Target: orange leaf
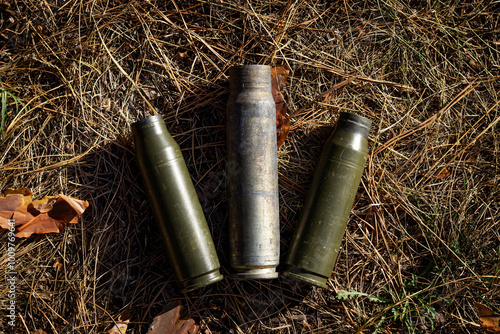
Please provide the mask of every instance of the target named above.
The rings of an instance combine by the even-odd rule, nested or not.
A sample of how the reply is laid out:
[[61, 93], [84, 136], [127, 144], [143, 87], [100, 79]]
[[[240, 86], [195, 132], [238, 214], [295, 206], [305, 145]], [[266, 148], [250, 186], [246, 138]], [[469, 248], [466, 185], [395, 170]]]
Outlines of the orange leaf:
[[148, 334], [195, 334], [199, 332], [199, 327], [193, 319], [181, 320], [179, 319], [180, 317], [181, 306], [179, 305], [166, 312], [159, 315], [154, 318], [152, 323], [150, 324]]
[[446, 170], [443, 170], [437, 174], [435, 175], [434, 176], [435, 179], [441, 179], [446, 178], [451, 175], [451, 173], [448, 169], [444, 169]]
[[51, 210], [54, 203], [56, 202], [57, 198], [55, 198], [51, 196], [46, 196], [44, 199], [35, 201], [32, 202], [32, 207], [36, 210], [41, 213], [45, 213]]
[[5, 197], [0, 198], [0, 211], [15, 211], [20, 204], [21, 204], [21, 200], [23, 196], [22, 194], [12, 194]]
[[277, 129], [277, 134], [278, 140], [277, 144], [278, 148], [282, 145], [288, 136], [290, 129], [290, 122], [289, 118], [285, 118], [281, 127]]
[[67, 223], [78, 223], [78, 218], [85, 210], [89, 205], [88, 201], [83, 201], [69, 197], [61, 194], [57, 201], [53, 205], [52, 209], [48, 212], [51, 217], [61, 220], [65, 221]]
[[58, 197], [48, 196], [41, 200], [33, 201], [29, 190], [24, 187], [19, 189], [8, 189], [4, 192], [5, 196], [0, 196], [0, 227], [5, 228], [9, 228], [9, 219], [14, 219], [17, 230], [16, 237], [28, 237], [34, 233], [48, 233], [59, 232], [64, 228], [67, 223], [77, 223], [78, 219], [89, 206], [88, 202], [60, 194]]
[[486, 306], [480, 303], [476, 302], [474, 305], [477, 311], [477, 313], [482, 323], [484, 329], [487, 333], [496, 334], [500, 334], [500, 329], [499, 324], [500, 318], [500, 314], [496, 313], [492, 310]]
[[189, 56], [187, 51], [183, 52], [179, 52], [176, 54], [176, 58], [188, 58]]
[[89, 203], [87, 201], [81, 200], [60, 194], [59, 197], [61, 198], [69, 204], [78, 215], [79, 216], [81, 216], [85, 210], [89, 207]]
[[276, 110], [277, 141], [277, 146], [278, 148], [283, 144], [287, 137], [289, 133], [290, 127], [290, 122], [288, 117], [286, 116], [287, 110], [283, 95], [283, 87], [290, 70], [287, 65], [278, 65], [271, 69], [271, 84], [272, 94], [275, 102]]
[[59, 226], [61, 222], [58, 220], [51, 218], [48, 213], [44, 213], [35, 217], [27, 223], [19, 227], [18, 232], [14, 235], [19, 238], [23, 238], [31, 236], [31, 234], [36, 233], [40, 234], [49, 233], [55, 233], [60, 232]]
[[278, 65], [271, 69], [271, 86], [272, 94], [276, 104], [284, 101], [282, 91], [283, 93], [283, 87], [287, 77], [289, 73], [289, 67], [286, 65]]
[[9, 229], [9, 219], [13, 218], [14, 212], [20, 204], [22, 196], [21, 194], [13, 194], [15, 195], [10, 195], [4, 198], [0, 198], [0, 227], [5, 229]]
[[9, 188], [4, 191], [4, 195], [17, 194], [21, 194], [24, 196], [30, 196], [32, 195], [31, 191], [27, 188], [20, 188], [12, 189], [14, 188]]
[[108, 334], [125, 334], [129, 323], [131, 315], [129, 311], [127, 310], [126, 310], [119, 316], [118, 320], [114, 326], [109, 330], [105, 333]]
[[26, 188], [21, 188], [17, 189], [7, 189], [4, 193], [5, 197], [0, 195], [0, 227], [5, 228], [9, 228], [8, 223], [9, 219], [14, 219], [15, 225], [21, 225], [30, 221], [34, 216], [30, 213], [29, 213], [27, 208], [32, 201], [31, 192]]
[[59, 261], [59, 259], [56, 259], [56, 261], [53, 265], [53, 267], [56, 271], [57, 272], [61, 272], [64, 268], [64, 264]]

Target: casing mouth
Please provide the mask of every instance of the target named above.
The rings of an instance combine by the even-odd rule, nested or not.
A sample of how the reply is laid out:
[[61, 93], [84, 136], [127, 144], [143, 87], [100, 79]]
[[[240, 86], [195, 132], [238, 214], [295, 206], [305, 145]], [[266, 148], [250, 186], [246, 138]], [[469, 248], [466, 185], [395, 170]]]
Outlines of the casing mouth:
[[341, 112], [337, 124], [337, 128], [350, 132], [357, 133], [361, 135], [367, 139], [371, 126], [372, 121], [367, 118], [351, 113], [345, 112]]
[[136, 122], [131, 125], [133, 127], [140, 127], [140, 126], [155, 122], [163, 121], [163, 119], [162, 115], [158, 115], [160, 114], [144, 118]]
[[238, 90], [252, 88], [271, 90], [271, 67], [267, 65], [239, 65], [231, 67], [229, 71], [230, 81], [230, 90]]

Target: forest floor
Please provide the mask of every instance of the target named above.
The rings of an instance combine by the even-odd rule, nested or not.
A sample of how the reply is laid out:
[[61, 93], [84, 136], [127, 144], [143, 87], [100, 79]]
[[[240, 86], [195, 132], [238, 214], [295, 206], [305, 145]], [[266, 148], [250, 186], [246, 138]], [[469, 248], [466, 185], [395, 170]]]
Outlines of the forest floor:
[[[0, 67], [3, 131], [0, 143], [0, 189], [29, 187], [36, 199], [61, 193], [89, 201], [90, 205], [79, 223], [68, 226], [62, 233], [44, 234], [16, 240], [16, 329], [7, 324], [8, 284], [0, 284], [0, 333], [26, 333], [41, 329], [55, 333], [102, 333], [110, 329], [125, 310], [131, 315], [127, 333], [146, 333], [151, 321], [165, 306], [177, 302], [183, 306], [182, 317], [195, 319], [203, 333], [478, 333], [483, 331], [475, 302], [500, 312], [500, 4], [496, 1], [383, 0], [373, 1], [268, 1], [48, 0], [0, 1]], [[322, 147], [341, 111], [355, 112], [372, 120], [368, 159], [337, 262], [326, 290], [279, 278], [268, 281], [240, 281], [228, 279], [188, 294], [180, 293], [152, 216], [136, 162], [130, 124], [148, 114], [162, 114], [168, 128], [181, 147], [206, 216], [225, 275], [229, 274], [225, 164], [226, 150], [225, 109], [228, 96], [228, 68], [241, 64], [287, 65], [291, 70], [284, 89], [291, 124], [289, 137], [278, 150], [281, 245], [283, 261]], [[0, 232], [0, 281], [7, 279], [7, 231]]]

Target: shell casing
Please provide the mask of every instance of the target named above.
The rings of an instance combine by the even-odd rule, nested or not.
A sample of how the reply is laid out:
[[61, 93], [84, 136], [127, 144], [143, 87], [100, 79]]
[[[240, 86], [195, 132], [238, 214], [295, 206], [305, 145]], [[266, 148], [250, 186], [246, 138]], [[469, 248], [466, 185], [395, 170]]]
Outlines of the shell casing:
[[230, 264], [235, 272], [234, 278], [269, 279], [278, 277], [276, 268], [279, 262], [279, 210], [276, 136], [276, 112], [274, 100], [271, 91], [271, 75], [269, 66], [259, 65], [234, 66], [230, 70], [230, 94], [227, 106], [227, 173], [228, 195]]
[[305, 201], [287, 256], [283, 276], [303, 281], [323, 288], [327, 287], [326, 282], [332, 273], [361, 178], [367, 158], [367, 140], [371, 121], [363, 117], [349, 113], [341, 113], [335, 129], [326, 142], [322, 150], [321, 156]]
[[154, 216], [167, 249], [167, 255], [173, 268], [176, 279], [184, 292], [205, 286], [218, 281], [223, 278], [219, 270], [220, 266], [215, 247], [201, 206], [179, 146], [169, 133], [161, 115], [156, 115], [132, 124], [132, 130], [135, 140], [137, 158], [141, 173], [148, 193]]

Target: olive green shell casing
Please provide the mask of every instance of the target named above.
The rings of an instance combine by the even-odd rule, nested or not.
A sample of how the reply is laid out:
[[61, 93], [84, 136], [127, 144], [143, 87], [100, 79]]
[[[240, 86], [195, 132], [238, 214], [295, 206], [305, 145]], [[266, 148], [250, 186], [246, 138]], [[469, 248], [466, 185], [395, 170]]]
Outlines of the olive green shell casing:
[[350, 113], [341, 113], [335, 129], [325, 144], [309, 190], [287, 255], [284, 276], [303, 281], [323, 288], [327, 287], [326, 282], [332, 273], [361, 178], [367, 158], [367, 139], [371, 123], [369, 119]]
[[271, 91], [271, 67], [263, 65], [243, 65], [230, 68], [230, 94], [227, 105], [227, 175], [230, 261], [232, 269], [237, 273], [232, 278], [268, 279], [277, 278], [276, 268], [279, 262], [279, 210], [276, 136], [276, 112], [274, 100]]
[[149, 197], [153, 212], [166, 247], [168, 257], [171, 263], [177, 280], [185, 292], [217, 282], [223, 278], [219, 271], [220, 266], [212, 238], [201, 206], [179, 146], [171, 136], [168, 131], [161, 115], [156, 115], [132, 124], [132, 130], [135, 140], [137, 158], [140, 169]]

